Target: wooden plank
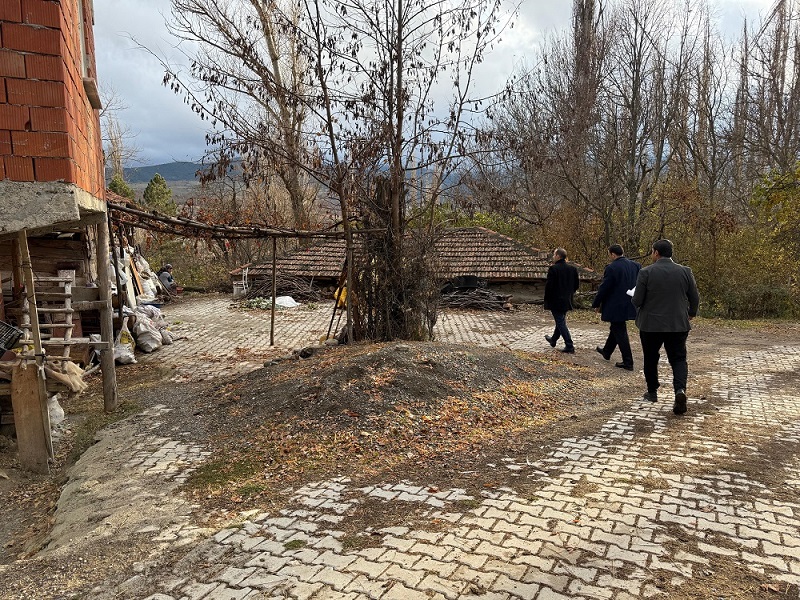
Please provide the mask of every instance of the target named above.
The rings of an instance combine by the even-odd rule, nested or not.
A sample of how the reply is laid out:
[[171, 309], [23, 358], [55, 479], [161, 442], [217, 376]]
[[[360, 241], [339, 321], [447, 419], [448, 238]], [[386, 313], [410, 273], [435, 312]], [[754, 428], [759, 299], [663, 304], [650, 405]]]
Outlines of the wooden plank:
[[[34, 344], [34, 353], [36, 357], [36, 363], [39, 368], [43, 367], [43, 359], [44, 355], [37, 311], [36, 310], [35, 286], [32, 266], [27, 241], [27, 232], [24, 228], [18, 234], [19, 251], [22, 259], [21, 264], [23, 275], [25, 279], [25, 289], [28, 305], [35, 309], [28, 311], [31, 323], [31, 332]], [[40, 389], [43, 403], [41, 409], [42, 414], [41, 420], [44, 425], [44, 436], [49, 457], [54, 457], [52, 444], [46, 394], [44, 387], [44, 378], [42, 374]]]
[[129, 270], [133, 277], [136, 290], [136, 296], [143, 294], [143, 287], [141, 277], [136, 266], [131, 254], [129, 262]]
[[[60, 383], [48, 380], [46, 383], [46, 391], [51, 394], [71, 392], [71, 390], [66, 386]], [[10, 396], [12, 392], [11, 389], [12, 388], [11, 384], [5, 383], [0, 383], [0, 396]], [[30, 368], [34, 368], [32, 364]]]
[[50, 440], [49, 417], [45, 423], [43, 416], [47, 411], [47, 402], [46, 393], [42, 394], [44, 387], [36, 365], [15, 365], [12, 374], [12, 381], [10, 385], [20, 465], [24, 468], [38, 473], [49, 474], [48, 459], [50, 455], [49, 448]]
[[77, 301], [73, 302], [73, 310], [77, 312], [87, 311], [94, 310], [101, 310], [107, 307], [108, 301], [97, 300], [95, 301]]
[[100, 349], [101, 367], [103, 385], [104, 409], [108, 413], [114, 411], [118, 405], [117, 387], [113, 346], [114, 336], [112, 319], [111, 296], [110, 257], [110, 220], [97, 226], [97, 234], [96, 256], [98, 268], [99, 299], [106, 303], [100, 312], [101, 340], [106, 343], [107, 347]]

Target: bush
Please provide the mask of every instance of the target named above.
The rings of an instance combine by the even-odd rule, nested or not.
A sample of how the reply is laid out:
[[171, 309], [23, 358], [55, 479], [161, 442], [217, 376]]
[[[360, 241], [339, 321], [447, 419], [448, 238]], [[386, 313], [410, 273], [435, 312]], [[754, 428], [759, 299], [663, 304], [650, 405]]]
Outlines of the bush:
[[722, 292], [720, 300], [727, 313], [726, 317], [738, 319], [765, 318], [787, 317], [795, 313], [796, 301], [789, 286], [776, 286], [760, 282], [731, 286]]

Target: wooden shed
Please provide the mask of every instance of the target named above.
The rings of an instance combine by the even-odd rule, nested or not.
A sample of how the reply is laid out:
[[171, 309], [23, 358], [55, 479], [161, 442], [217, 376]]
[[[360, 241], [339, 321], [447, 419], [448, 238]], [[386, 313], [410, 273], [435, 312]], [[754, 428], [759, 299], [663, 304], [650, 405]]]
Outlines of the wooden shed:
[[[544, 286], [552, 254], [482, 227], [446, 229], [435, 242], [434, 249], [442, 283], [472, 281], [499, 293], [512, 295], [517, 302], [532, 302], [543, 298]], [[326, 239], [276, 258], [276, 272], [279, 278], [306, 280], [309, 286], [324, 288], [335, 286], [341, 275], [345, 252], [345, 242], [341, 239]], [[249, 264], [238, 268], [230, 273], [234, 289], [257, 289], [270, 283], [272, 275], [272, 264]], [[600, 276], [593, 270], [578, 265], [580, 281], [590, 287], [600, 282]]]

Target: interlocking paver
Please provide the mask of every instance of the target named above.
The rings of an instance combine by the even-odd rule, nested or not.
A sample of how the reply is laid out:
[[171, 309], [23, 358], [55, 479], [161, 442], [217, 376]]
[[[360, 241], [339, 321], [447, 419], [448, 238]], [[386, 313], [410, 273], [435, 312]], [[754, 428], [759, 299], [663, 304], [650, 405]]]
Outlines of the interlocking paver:
[[[543, 458], [532, 463], [524, 456], [510, 456], [491, 468], [508, 470], [523, 481], [534, 476], [540, 487], [521, 496], [513, 488], [494, 489], [474, 498], [461, 489], [440, 489], [426, 481], [388, 481], [357, 489], [346, 479], [316, 482], [294, 491], [289, 503], [304, 509], [264, 516], [188, 539], [217, 561], [212, 576], [187, 579], [179, 567], [164, 576], [161, 593], [176, 598], [242, 598], [265, 591], [272, 598], [351, 599], [480, 598], [484, 600], [609, 598], [616, 600], [665, 596], [657, 578], [667, 572], [671, 585], [680, 586], [715, 555], [729, 557], [758, 573], [774, 573], [776, 580], [800, 584], [800, 504], [776, 499], [766, 483], [736, 467], [741, 462], [758, 457], [764, 444], [800, 445], [800, 345], [738, 351], [720, 348], [714, 370], [705, 374], [712, 384], [708, 399], [690, 399], [696, 408], [713, 398], [717, 409], [713, 413], [691, 412], [683, 419], [672, 418], [669, 401], [644, 405], [632, 399], [631, 407], [610, 416], [593, 434], [559, 440]], [[209, 297], [168, 305], [164, 311], [181, 340], [141, 359], [176, 366], [175, 381], [221, 376], [258, 369], [266, 359], [288, 354], [293, 348], [316, 344], [327, 329], [331, 306], [277, 312], [274, 347], [269, 346], [269, 313], [233, 312], [226, 297]], [[553, 328], [549, 321], [511, 313], [443, 312], [435, 328], [436, 339], [542, 352], [542, 336]], [[381, 530], [380, 547], [346, 550], [335, 525], [367, 497], [416, 503], [425, 517], [449, 524], [446, 531], [415, 530], [396, 522]], [[205, 450], [188, 443], [141, 434], [131, 446], [128, 466], [145, 476], [177, 481], [209, 457]], [[575, 325], [573, 335], [578, 346], [591, 348], [606, 339], [604, 327]], [[785, 465], [784, 488], [800, 496], [800, 461]], [[577, 499], [572, 495], [580, 478], [596, 488]], [[181, 521], [158, 533], [179, 537], [189, 524]], [[290, 550], [283, 545], [289, 539], [307, 540], [304, 550]], [[710, 473], [699, 467], [716, 460], [727, 466]], [[717, 433], [725, 428], [737, 432], [735, 444]], [[167, 407], [154, 407], [150, 416], [154, 422]], [[478, 507], [459, 508], [458, 500], [472, 500]], [[680, 550], [676, 550], [675, 526], [680, 530]], [[716, 544], [717, 535], [728, 543]]]

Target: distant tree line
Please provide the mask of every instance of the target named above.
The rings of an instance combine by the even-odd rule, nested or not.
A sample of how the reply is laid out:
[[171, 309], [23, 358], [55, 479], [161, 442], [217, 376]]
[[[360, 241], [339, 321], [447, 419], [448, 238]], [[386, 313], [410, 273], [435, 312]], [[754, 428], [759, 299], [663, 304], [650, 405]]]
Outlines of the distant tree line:
[[[360, 338], [426, 338], [435, 319], [436, 265], [430, 249], [440, 226], [482, 223], [546, 249], [564, 245], [574, 259], [602, 271], [609, 243], [621, 243], [631, 257], [645, 256], [654, 239], [666, 236], [676, 242], [678, 260], [694, 267], [707, 312], [734, 317], [787, 315], [797, 310], [800, 214], [797, 179], [800, 174], [800, 85], [799, 0], [779, 0], [760, 23], [746, 24], [733, 46], [717, 31], [707, 1], [574, 0], [571, 29], [548, 39], [498, 94], [481, 98], [473, 94], [476, 69], [499, 40], [505, 26], [500, 0], [464, 0], [432, 4], [424, 0], [304, 0], [297, 2], [250, 0], [172, 0], [171, 29], [192, 50], [186, 70], [164, 63], [164, 81], [213, 127], [207, 138], [214, 162], [203, 178], [205, 192], [184, 207], [196, 217], [239, 224], [264, 220], [299, 228], [321, 227], [338, 220], [352, 250], [361, 231], [368, 252], [350, 284], [360, 303]], [[226, 260], [244, 262], [248, 255], [264, 256], [264, 247], [220, 244], [211, 249]], [[240, 182], [229, 177], [234, 162], [243, 170]]]
[[759, 24], [743, 24], [740, 40], [731, 46], [715, 28], [708, 3], [690, 0], [662, 4], [644, 0], [574, 0], [572, 29], [544, 43], [530, 68], [518, 71], [503, 102], [489, 111], [474, 160], [464, 172], [465, 191], [455, 204], [470, 214], [489, 212], [513, 218], [524, 237], [545, 247], [567, 246], [575, 258], [602, 269], [608, 244], [620, 242], [631, 256], [646, 255], [653, 240], [666, 236], [676, 243], [678, 261], [692, 265], [701, 286], [706, 312], [740, 317], [785, 315], [797, 310], [800, 255], [800, 42], [800, 4], [793, 0], [779, 0]]

